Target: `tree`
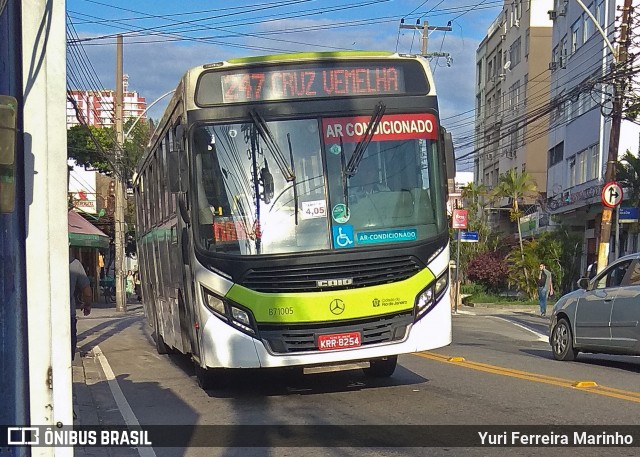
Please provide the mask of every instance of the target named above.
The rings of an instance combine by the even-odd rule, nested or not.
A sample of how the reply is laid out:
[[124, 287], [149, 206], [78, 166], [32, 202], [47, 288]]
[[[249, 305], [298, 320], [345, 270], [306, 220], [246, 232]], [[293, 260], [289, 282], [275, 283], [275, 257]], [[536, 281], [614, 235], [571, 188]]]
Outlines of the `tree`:
[[92, 168], [102, 173], [110, 175], [113, 173], [113, 169], [114, 157], [113, 152], [115, 144], [113, 129], [81, 125], [77, 125], [67, 129], [67, 136], [68, 158], [73, 159], [78, 165], [87, 168]]
[[626, 193], [630, 200], [631, 204], [636, 207], [640, 205], [640, 159], [627, 150], [619, 162], [616, 163], [616, 175], [618, 183], [630, 193]]
[[[519, 206], [519, 200], [527, 194], [533, 192], [537, 189], [537, 185], [531, 175], [524, 171], [520, 174], [515, 169], [511, 169], [500, 176], [498, 184], [493, 193], [494, 196], [500, 198], [509, 198], [511, 206], [510, 215], [511, 221], [515, 221], [517, 226], [521, 257], [522, 259], [522, 267], [526, 268], [520, 222], [522, 215]], [[528, 276], [525, 268], [524, 272], [525, 278]]]

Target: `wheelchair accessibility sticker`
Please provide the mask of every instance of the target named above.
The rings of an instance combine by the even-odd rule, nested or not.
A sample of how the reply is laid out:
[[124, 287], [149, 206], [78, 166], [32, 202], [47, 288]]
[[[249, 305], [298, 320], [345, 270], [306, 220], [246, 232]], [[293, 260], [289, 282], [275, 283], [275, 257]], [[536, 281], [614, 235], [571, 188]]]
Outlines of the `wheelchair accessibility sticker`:
[[354, 231], [352, 225], [332, 226], [333, 242], [335, 248], [346, 248], [354, 246]]
[[357, 235], [357, 244], [369, 244], [404, 241], [415, 241], [417, 238], [417, 230], [414, 228], [405, 228], [407, 229], [381, 231], [363, 232], [359, 232]]

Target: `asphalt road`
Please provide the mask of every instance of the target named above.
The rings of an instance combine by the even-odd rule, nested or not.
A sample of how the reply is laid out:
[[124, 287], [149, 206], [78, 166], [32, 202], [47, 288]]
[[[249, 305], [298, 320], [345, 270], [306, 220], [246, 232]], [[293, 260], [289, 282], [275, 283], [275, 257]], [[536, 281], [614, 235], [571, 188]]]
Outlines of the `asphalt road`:
[[[554, 455], [637, 455], [637, 447], [583, 448], [528, 446], [459, 447], [469, 436], [510, 426], [527, 431], [529, 426], [602, 425], [609, 427], [637, 424], [640, 416], [640, 358], [581, 354], [576, 362], [555, 362], [546, 339], [548, 321], [529, 312], [508, 312], [490, 309], [462, 311], [453, 318], [453, 344], [439, 350], [401, 356], [396, 372], [390, 379], [367, 379], [359, 370], [300, 376], [286, 370], [245, 372], [233, 376], [229, 388], [204, 392], [197, 385], [191, 361], [185, 355], [158, 355], [139, 305], [130, 305], [127, 314], [99, 308], [78, 323], [79, 333], [83, 385], [73, 385], [83, 391], [80, 423], [89, 424], [92, 419], [104, 424], [172, 425], [161, 430], [173, 435], [185, 431], [177, 425], [244, 425], [285, 427], [262, 438], [263, 447], [238, 447], [266, 429], [232, 428], [234, 446], [210, 448], [187, 446], [101, 450], [109, 455], [174, 456], [218, 456], [411, 455], [545, 455], [552, 451]], [[367, 429], [352, 426], [380, 426], [364, 438], [387, 443], [383, 438], [404, 439], [415, 447], [377, 447], [369, 448], [340, 446]], [[332, 439], [330, 448], [311, 440], [311, 447], [286, 447], [288, 434], [298, 425], [304, 425], [307, 433]], [[190, 443], [204, 435], [220, 432], [221, 427], [201, 427]], [[347, 434], [344, 443], [335, 437], [335, 433]]]

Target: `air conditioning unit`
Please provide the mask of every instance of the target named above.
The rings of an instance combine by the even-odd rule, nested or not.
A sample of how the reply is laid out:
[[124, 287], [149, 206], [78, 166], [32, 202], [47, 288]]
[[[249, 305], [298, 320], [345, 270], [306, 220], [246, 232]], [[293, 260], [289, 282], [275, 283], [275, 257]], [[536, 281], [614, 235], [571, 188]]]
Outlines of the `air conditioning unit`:
[[503, 42], [506, 38], [506, 33], [505, 35], [504, 33], [500, 35], [500, 38]]
[[549, 63], [549, 69], [550, 71], [554, 71], [558, 69], [559, 65], [559, 62], [556, 62], [554, 61]]
[[490, 152], [486, 154], [486, 158], [489, 160], [492, 160], [493, 158], [493, 153]]
[[548, 13], [550, 20], [555, 21], [557, 19], [558, 15], [556, 10], [549, 10]]
[[507, 159], [513, 159], [514, 157], [513, 151], [509, 150], [505, 153]]

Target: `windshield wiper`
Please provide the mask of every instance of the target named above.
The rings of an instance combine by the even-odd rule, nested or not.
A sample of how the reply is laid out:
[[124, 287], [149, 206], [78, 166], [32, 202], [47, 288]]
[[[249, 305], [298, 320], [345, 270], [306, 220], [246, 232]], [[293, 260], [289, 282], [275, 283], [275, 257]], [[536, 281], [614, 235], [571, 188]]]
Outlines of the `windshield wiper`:
[[294, 219], [295, 225], [298, 225], [298, 196], [296, 183], [295, 178], [295, 166], [292, 148], [291, 144], [290, 133], [287, 133], [287, 139], [290, 158], [291, 169], [293, 176], [293, 184], [292, 182], [293, 187], [294, 205], [295, 208], [294, 213]]
[[370, 119], [362, 139], [358, 143], [354, 151], [352, 154], [346, 167], [346, 173], [348, 177], [353, 177], [356, 173], [359, 165], [363, 157], [364, 152], [372, 139], [387, 107], [382, 102], [378, 102]]
[[348, 179], [346, 167], [346, 161], [344, 151], [344, 147], [342, 137], [340, 137], [340, 145], [341, 167], [342, 172], [341, 174], [342, 179], [343, 197], [345, 202], [346, 214], [348, 214], [349, 209], [348, 204], [349, 206], [349, 197], [348, 184], [347, 179]]
[[255, 110], [250, 110], [249, 114], [256, 128], [263, 139], [273, 158], [284, 177], [287, 182], [291, 182], [295, 180], [295, 174], [289, 167], [285, 158], [274, 138], [263, 117]]

